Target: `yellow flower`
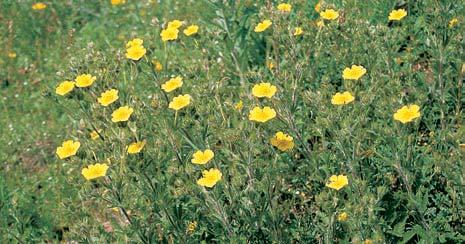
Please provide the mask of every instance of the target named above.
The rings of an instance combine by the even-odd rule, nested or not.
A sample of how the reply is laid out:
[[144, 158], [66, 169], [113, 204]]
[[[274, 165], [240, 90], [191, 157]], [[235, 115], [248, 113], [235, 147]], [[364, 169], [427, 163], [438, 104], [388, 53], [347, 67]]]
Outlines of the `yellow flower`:
[[364, 244], [373, 244], [373, 241], [370, 239], [366, 239], [365, 241], [364, 239]]
[[59, 147], [56, 149], [56, 153], [60, 159], [64, 159], [75, 155], [77, 152], [80, 146], [80, 142], [78, 141], [74, 142], [73, 140], [68, 140], [63, 142], [61, 147]]
[[89, 74], [82, 74], [84, 75], [80, 75], [75, 78], [75, 85], [82, 88], [91, 86], [96, 79], [96, 77]]
[[111, 4], [116, 6], [117, 5], [124, 4], [125, 2], [125, 0], [111, 0]]
[[193, 164], [197, 164], [202, 165], [207, 163], [214, 157], [214, 153], [212, 150], [208, 149], [203, 152], [199, 150], [193, 154], [193, 157], [191, 161]]
[[96, 139], [100, 138], [99, 134], [96, 130], [92, 130], [94, 131], [90, 132], [90, 136], [92, 140], [96, 140]]
[[294, 31], [293, 35], [296, 36], [304, 34], [303, 33], [303, 29], [300, 27], [296, 27], [294, 30]]
[[17, 56], [16, 52], [12, 51], [9, 51], [11, 52], [7, 52], [9, 53], [7, 54], [10, 59], [13, 59], [17, 57]]
[[187, 233], [190, 234], [194, 233], [197, 227], [197, 222], [195, 221], [193, 221], [189, 223], [186, 230]]
[[159, 72], [163, 70], [163, 65], [158, 60], [154, 59], [153, 58], [152, 63], [154, 66], [155, 71]]
[[410, 122], [419, 117], [420, 117], [421, 113], [420, 112], [420, 108], [418, 105], [412, 104], [414, 105], [410, 105], [404, 106], [396, 111], [393, 116], [395, 120], [397, 120], [404, 124]]
[[142, 46], [143, 44], [143, 40], [139, 38], [136, 38], [132, 40], [127, 42], [126, 47], [127, 48], [129, 48], [135, 46]]
[[122, 122], [127, 121], [133, 112], [134, 112], [133, 108], [131, 108], [128, 106], [123, 106], [113, 111], [112, 116], [112, 122]]
[[328, 9], [322, 12], [320, 12], [320, 17], [326, 20], [334, 20], [338, 18], [339, 16], [339, 15], [338, 11], [336, 11], [332, 9]]
[[126, 58], [131, 59], [136, 61], [143, 57], [145, 55], [146, 51], [146, 49], [141, 45], [136, 45], [129, 47], [126, 51]]
[[177, 29], [182, 26], [183, 22], [179, 20], [175, 20], [168, 22], [167, 29], [170, 28]]
[[325, 26], [325, 25], [323, 20], [320, 20], [316, 22], [317, 27], [321, 28]]
[[275, 66], [273, 61], [268, 61], [267, 60], [266, 65], [268, 68], [268, 69], [272, 70]]
[[178, 76], [174, 78], [172, 78], [164, 83], [161, 87], [164, 91], [169, 93], [170, 92], [182, 86], [183, 84], [182, 77]]
[[242, 110], [243, 106], [243, 102], [241, 99], [239, 102], [235, 104], [234, 108], [239, 111]]
[[33, 4], [32, 7], [33, 10], [42, 10], [46, 8], [47, 6], [46, 4], [42, 2], [38, 2], [38, 3]]
[[279, 11], [284, 12], [290, 12], [292, 8], [292, 5], [287, 3], [282, 3], [278, 5], [277, 8]]
[[405, 17], [406, 15], [407, 17], [407, 12], [403, 9], [399, 9], [397, 10], [392, 10], [389, 15], [388, 19], [391, 21], [396, 20], [394, 21], [399, 21]]
[[162, 30], [162, 32], [160, 34], [161, 37], [163, 42], [165, 42], [175, 40], [178, 38], [178, 34], [179, 30], [175, 28], [169, 28]]
[[70, 92], [74, 89], [75, 85], [75, 83], [71, 81], [63, 81], [57, 86], [55, 91], [56, 93], [57, 94], [63, 96]]
[[96, 163], [98, 164], [90, 165], [86, 168], [83, 168], [81, 172], [85, 179], [90, 181], [91, 180], [101, 177], [105, 176], [107, 171], [109, 167], [107, 164], [103, 163]]
[[351, 68], [348, 68], [348, 67], [343, 70], [343, 79], [350, 80], [357, 80], [361, 78], [366, 72], [366, 69], [362, 66], [356, 65], [352, 65]]
[[98, 102], [103, 106], [107, 106], [114, 102], [119, 98], [118, 95], [118, 90], [114, 89], [111, 89], [106, 91], [100, 94], [102, 95], [98, 98]]
[[197, 25], [191, 25], [187, 27], [183, 32], [186, 36], [190, 36], [197, 33], [199, 28]]
[[262, 32], [264, 31], [272, 25], [272, 22], [269, 20], [265, 20], [260, 23], [256, 25], [254, 31], [257, 32]]
[[318, 13], [320, 13], [321, 9], [321, 2], [319, 2], [314, 6], [314, 10]]
[[263, 109], [259, 107], [255, 107], [249, 114], [249, 120], [253, 121], [262, 122], [262, 123], [267, 121], [276, 117], [276, 113], [275, 110], [267, 106], [263, 108]]
[[138, 153], [143, 149], [146, 144], [146, 142], [145, 140], [143, 141], [131, 143], [128, 147], [127, 152], [130, 154], [134, 154]]
[[348, 214], [345, 212], [341, 212], [343, 213], [338, 214], [337, 219], [338, 221], [343, 222], [347, 221], [348, 217]]
[[188, 94], [184, 94], [186, 95], [180, 95], [176, 97], [174, 97], [172, 101], [169, 104], [169, 108], [177, 111], [178, 110], [183, 108], [190, 104], [190, 102], [191, 96]]
[[211, 188], [212, 187], [222, 178], [222, 173], [217, 169], [213, 168], [209, 170], [205, 170], [202, 172], [203, 176], [203, 177], [198, 180], [197, 183], [198, 185]]
[[270, 143], [277, 148], [282, 151], [286, 151], [292, 149], [294, 146], [293, 138], [290, 136], [280, 131], [276, 133], [275, 136], [270, 139]]
[[277, 90], [276, 86], [272, 85], [269, 83], [259, 83], [261, 84], [256, 84], [252, 89], [252, 94], [256, 97], [262, 98], [265, 97], [270, 98], [275, 95], [275, 94]]
[[459, 22], [457, 18], [454, 18], [450, 20], [448, 25], [450, 29], [451, 28], [454, 27]]
[[350, 103], [354, 101], [355, 98], [353, 97], [351, 93], [346, 91], [347, 92], [339, 93], [339, 92], [334, 95], [331, 100], [331, 103], [334, 105], [345, 105]]
[[330, 180], [330, 183], [327, 183], [326, 186], [333, 189], [338, 190], [339, 190], [348, 185], [348, 180], [347, 176], [343, 175], [332, 175], [329, 180]]

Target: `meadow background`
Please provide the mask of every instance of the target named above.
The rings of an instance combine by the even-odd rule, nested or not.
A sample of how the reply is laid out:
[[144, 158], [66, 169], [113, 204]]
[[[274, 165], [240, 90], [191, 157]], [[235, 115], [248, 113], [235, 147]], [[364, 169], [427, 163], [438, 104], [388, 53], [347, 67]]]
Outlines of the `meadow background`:
[[[42, 10], [31, 9], [35, 1], [5, 0], [0, 3], [0, 81], [1, 105], [0, 128], [0, 242], [5, 243], [59, 242], [123, 243], [127, 242], [206, 243], [460, 243], [465, 241], [464, 163], [465, 159], [464, 97], [465, 53], [465, 2], [452, 0], [392, 1], [325, 0], [320, 2], [321, 11], [329, 8], [339, 10], [339, 18], [317, 25], [321, 18], [315, 7], [318, 1], [289, 1], [293, 9], [287, 14], [277, 10], [278, 1], [250, 0], [130, 1], [114, 6], [110, 1], [60, 0], [43, 2], [48, 6]], [[99, 93], [112, 86], [120, 91], [119, 105], [129, 105], [136, 110], [130, 122], [118, 126], [111, 122], [111, 111], [118, 106], [104, 109], [96, 102]], [[213, 188], [200, 187], [196, 182], [205, 166], [191, 164], [193, 152], [208, 148], [216, 153], [211, 165], [221, 170], [223, 177]], [[191, 105], [176, 114], [167, 105], [174, 95], [166, 93], [159, 87], [172, 76], [183, 76], [182, 94], [192, 95]], [[91, 89], [74, 91], [70, 96], [57, 96], [55, 88], [62, 80], [72, 80], [81, 73], [92, 73], [98, 79]], [[162, 42], [160, 32], [174, 19], [199, 26], [199, 33], [188, 37], [180, 33], [176, 41]], [[110, 165], [107, 177], [87, 182], [80, 172], [84, 166], [105, 161]], [[396, 110], [407, 104], [418, 104], [422, 115], [411, 123], [403, 124], [392, 118]], [[265, 123], [250, 122], [248, 115], [254, 106], [271, 106], [277, 110], [277, 118]], [[54, 151], [67, 139], [80, 140], [79, 154], [68, 160], [60, 160]], [[125, 58], [126, 43], [135, 38], [142, 38], [147, 52], [138, 62]], [[252, 86], [263, 80], [279, 87], [273, 99], [257, 99], [251, 95]], [[295, 147], [283, 153], [268, 142], [279, 130], [294, 137]], [[368, 72], [359, 80], [343, 80], [342, 70], [355, 64], [364, 66]], [[350, 184], [339, 191], [326, 187], [330, 175], [347, 174]], [[342, 107], [331, 104], [332, 95], [350, 90], [356, 100]], [[139, 155], [127, 155], [126, 146], [135, 140], [146, 140], [147, 144]], [[389, 12], [400, 7], [409, 13], [400, 21], [388, 21]], [[274, 22], [269, 29], [259, 34], [253, 28], [266, 18]], [[94, 140], [89, 136], [94, 127], [101, 129], [105, 140]], [[294, 37], [294, 27], [301, 27], [305, 33]], [[154, 66], [157, 61], [162, 65], [161, 69]]]

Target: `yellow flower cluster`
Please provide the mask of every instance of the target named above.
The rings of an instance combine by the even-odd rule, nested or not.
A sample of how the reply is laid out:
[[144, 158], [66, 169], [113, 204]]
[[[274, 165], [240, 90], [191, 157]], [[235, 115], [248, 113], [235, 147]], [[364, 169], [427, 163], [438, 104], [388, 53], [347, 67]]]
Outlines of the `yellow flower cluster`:
[[74, 81], [63, 81], [57, 86], [55, 90], [56, 94], [63, 96], [67, 94], [72, 91], [75, 87], [83, 88], [88, 87], [92, 85], [96, 79], [96, 77], [89, 74], [83, 74], [78, 76], [77, 76]]
[[[72, 81], [62, 81], [55, 89], [56, 94], [63, 96], [70, 93], [75, 87], [84, 88], [91, 87], [97, 78], [89, 74], [80, 74]], [[148, 51], [143, 47], [144, 42], [141, 38], [136, 38], [126, 42], [126, 58], [136, 61], [140, 60]], [[97, 163], [82, 169], [82, 174], [86, 180], [90, 180], [105, 176], [109, 166], [104, 163]], [[56, 153], [60, 159], [65, 159], [75, 155], [81, 144], [77, 141], [68, 140], [56, 149]], [[124, 122], [129, 120], [134, 111], [133, 107], [127, 106], [121, 106], [111, 112], [111, 121], [115, 123]], [[161, 36], [163, 41], [176, 40], [178, 37], [179, 28], [184, 24], [179, 20], [175, 20], [168, 23], [167, 28], [163, 30]], [[221, 172], [217, 169], [211, 169], [203, 172], [203, 177], [198, 180], [198, 184], [207, 187], [213, 187], [217, 181], [221, 179]], [[119, 98], [119, 91], [116, 89], [109, 89], [100, 93], [100, 96], [96, 98], [97, 102], [102, 106], [107, 107], [116, 102]], [[191, 101], [191, 96], [187, 94], [175, 96], [167, 107], [177, 111], [189, 105]], [[183, 86], [183, 80], [181, 76], [177, 76], [165, 82], [161, 87], [165, 92], [169, 93]], [[192, 161], [195, 164], [205, 164], [212, 159], [214, 155], [212, 151], [207, 149], [203, 152], [196, 152]], [[127, 147], [127, 154], [139, 154], [144, 148], [146, 144], [146, 140], [132, 142]], [[187, 36], [195, 35], [199, 30], [198, 25], [190, 25], [182, 32]], [[161, 71], [164, 66], [155, 58], [152, 62], [156, 71]], [[101, 137], [100, 131], [94, 130], [90, 132], [90, 137], [93, 141]], [[112, 0], [111, 5], [117, 5], [125, 3], [125, 0]], [[46, 8], [45, 4], [37, 4], [33, 8], [38, 10]]]
[[[220, 170], [216, 168], [210, 168], [212, 169], [202, 171], [202, 176], [201, 178], [197, 180], [197, 184], [204, 187], [212, 188], [217, 182], [221, 180], [222, 176], [222, 174]], [[191, 162], [194, 164], [199, 165], [204, 165], [206, 164], [214, 158], [214, 153], [211, 149], [207, 149], [202, 152], [201, 150], [196, 151], [193, 155]]]
[[[249, 120], [257, 122], [264, 123], [276, 117], [277, 115], [276, 111], [272, 108], [268, 106], [264, 106], [263, 108], [256, 106], [249, 112]], [[288, 151], [294, 147], [294, 142], [291, 136], [280, 131], [275, 134], [275, 136], [270, 139], [270, 144], [275, 147], [282, 151]], [[259, 98], [266, 98], [271, 99], [275, 95], [277, 91], [277, 87], [267, 82], [261, 82], [261, 83], [254, 85], [252, 89], [252, 96]], [[238, 110], [242, 109], [243, 104], [241, 100], [235, 107]]]
[[[339, 12], [336, 10], [330, 8], [323, 11], [321, 11], [321, 2], [318, 2], [315, 6], [315, 11], [319, 13], [322, 20], [329, 20], [329, 21], [338, 19], [339, 17]], [[398, 9], [400, 10], [395, 10], [391, 11], [388, 17], [388, 20], [393, 21], [399, 21], [405, 17], [406, 15], [407, 17], [407, 12], [403, 9]], [[322, 21], [318, 21], [317, 24], [318, 27], [322, 27], [324, 26], [324, 22]]]
[[[249, 120], [263, 123], [267, 121], [276, 117], [276, 111], [272, 108], [266, 106], [262, 108], [261, 108], [257, 106], [250, 111], [249, 116]], [[258, 98], [272, 98], [275, 94], [277, 91], [277, 87], [268, 83], [266, 83], [262, 82], [262, 83], [254, 85], [252, 89], [252, 95]]]
[[[274, 106], [279, 97], [275, 95], [278, 91], [278, 87], [268, 82], [262, 82], [252, 86], [251, 93], [257, 105], [249, 111], [248, 120], [255, 122], [264, 123], [278, 117], [277, 111], [263, 103], [270, 103]], [[178, 111], [190, 105], [192, 98], [190, 94], [179, 94], [179, 90], [182, 90], [183, 82], [183, 77], [177, 76], [165, 81], [161, 86], [164, 95], [172, 97], [167, 107], [176, 111], [176, 117]], [[75, 87], [84, 88], [91, 86], [98, 79], [90, 74], [80, 74], [72, 81], [62, 81], [55, 89], [56, 94], [64, 96], [72, 91]], [[269, 139], [269, 143], [280, 151], [285, 152], [293, 149], [296, 145], [292, 136], [279, 130]], [[202, 169], [202, 175], [196, 182], [199, 186], [212, 188], [222, 179], [223, 175], [219, 168]], [[404, 124], [413, 121], [421, 115], [419, 105], [412, 105], [404, 106], [395, 112], [393, 116], [394, 120], [399, 121]], [[144, 41], [138, 37], [126, 43], [126, 58], [135, 61], [139, 60], [148, 52], [143, 45]], [[96, 163], [83, 168], [81, 173], [87, 181], [106, 176], [109, 166], [104, 163]], [[184, 23], [180, 20], [173, 20], [168, 23], [165, 29], [161, 30], [160, 37], [163, 42], [174, 41], [178, 39], [179, 31]], [[62, 160], [76, 155], [81, 145], [79, 141], [66, 140], [56, 150], [57, 156]], [[368, 71], [361, 65], [353, 65], [342, 70], [342, 77], [346, 82], [353, 81], [359, 81]], [[210, 148], [203, 151], [199, 150], [192, 154], [191, 163], [198, 167], [203, 167], [215, 158], [215, 154]], [[329, 8], [321, 12], [321, 2], [314, 6], [320, 17], [317, 25], [322, 28], [325, 23], [339, 18], [339, 11]], [[129, 106], [121, 106], [111, 112], [111, 121], [115, 123], [128, 121], [134, 112], [133, 108]], [[118, 89], [109, 89], [100, 93], [97, 102], [102, 106], [107, 107], [114, 103], [118, 104], [119, 94]], [[349, 185], [349, 179], [345, 174], [331, 175], [325, 186], [338, 191]], [[331, 99], [331, 104], [341, 106], [353, 103], [355, 99], [351, 92], [345, 91], [334, 94]], [[125, 148], [128, 154], [136, 154], [141, 152], [147, 144], [146, 140], [141, 141], [137, 138]], [[265, 19], [254, 27], [255, 33], [264, 32], [274, 24], [270, 19]], [[391, 21], [399, 21], [408, 14], [404, 9], [392, 11], [387, 18]], [[190, 25], [183, 30], [184, 36], [191, 36], [197, 34], [200, 26]], [[277, 10], [282, 14], [292, 12], [292, 5], [288, 3], [282, 3], [277, 6]], [[156, 71], [162, 71], [164, 66], [155, 58], [152, 63]], [[292, 35], [297, 36], [305, 34], [301, 27], [295, 27]], [[338, 215], [337, 219], [342, 222], [348, 220], [348, 214], [344, 212]], [[91, 138], [95, 140], [101, 137], [100, 132], [95, 130], [90, 133]], [[33, 5], [33, 9], [38, 10], [46, 8], [45, 4], [38, 3]], [[238, 111], [242, 110], [244, 105], [242, 100], [233, 106]], [[124, 4], [124, 0], [111, 0], [112, 5]], [[274, 68], [274, 63], [270, 62], [266, 64], [270, 70]], [[452, 19], [448, 26], [453, 26], [458, 21], [452, 22]], [[297, 132], [296, 137], [298, 141], [302, 139]]]
[[[160, 35], [161, 37], [163, 42], [172, 41], [178, 39], [179, 29], [183, 24], [183, 22], [179, 20], [174, 20], [169, 22], [168, 21], [167, 27], [161, 31]], [[199, 26], [193, 24], [193, 25], [188, 26], [183, 32], [185, 36], [191, 36], [197, 33], [199, 29]]]
[[[92, 180], [106, 175], [107, 170], [109, 166], [104, 163], [98, 163], [96, 164], [90, 165], [87, 167], [82, 169], [82, 174], [86, 180]], [[80, 147], [80, 142], [71, 140], [68, 140], [63, 142], [61, 146], [56, 149], [56, 153], [60, 159], [65, 159], [75, 155]], [[137, 143], [131, 144], [128, 149], [128, 153], [138, 153], [142, 149], [145, 144], [145, 141]], [[93, 131], [91, 134], [92, 138], [99, 137], [97, 132]]]

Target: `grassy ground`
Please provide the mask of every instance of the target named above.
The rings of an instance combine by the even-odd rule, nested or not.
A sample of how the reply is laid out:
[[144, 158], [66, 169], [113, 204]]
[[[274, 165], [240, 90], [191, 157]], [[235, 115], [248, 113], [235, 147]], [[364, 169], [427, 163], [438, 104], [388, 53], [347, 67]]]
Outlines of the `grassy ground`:
[[[325, 20], [323, 27], [316, 25], [321, 18], [315, 7], [317, 1], [291, 1], [291, 13], [280, 13], [277, 1], [136, 1], [113, 6], [109, 1], [46, 1], [44, 10], [32, 10], [33, 1], [6, 0], [0, 3], [0, 90], [1, 94], [0, 139], [0, 241], [15, 243], [72, 241], [85, 242], [146, 242], [195, 243], [202, 242], [345, 243], [405, 243], [426, 242], [457, 243], [465, 241], [464, 156], [465, 130], [463, 126], [465, 55], [465, 3], [458, 1], [355, 1], [328, 0], [321, 3], [321, 11], [332, 8], [340, 12], [337, 20]], [[83, 73], [94, 74], [98, 80], [89, 88], [77, 88], [65, 96], [56, 95], [55, 88], [62, 80], [71, 80]], [[418, 104], [422, 116], [405, 125], [392, 117], [396, 110], [407, 104]], [[81, 169], [91, 164], [104, 162], [109, 165], [107, 176], [87, 182], [81, 174]], [[249, 112], [256, 106], [270, 106], [276, 110], [277, 117], [265, 123], [249, 121]], [[174, 18], [185, 21], [177, 40], [163, 43], [159, 34]], [[147, 52], [138, 62], [126, 58], [126, 42], [140, 37]], [[57, 158], [56, 148], [67, 139], [80, 140], [81, 146], [76, 155], [67, 159]], [[212, 189], [196, 184], [204, 169], [218, 168], [223, 177]], [[295, 146], [284, 153], [269, 143], [278, 130], [292, 136]], [[263, 80], [278, 87], [272, 99], [253, 97], [252, 87]], [[115, 123], [111, 121], [112, 111], [125, 104], [135, 109], [129, 122]], [[109, 88], [119, 89], [119, 100], [107, 107], [100, 106], [96, 97]], [[215, 152], [213, 160], [204, 166], [190, 163], [195, 151], [209, 149]], [[342, 79], [343, 70], [355, 64], [364, 66], [368, 72], [358, 80]], [[191, 94], [191, 104], [177, 112], [168, 108], [170, 101], [179, 94]], [[168, 94], [160, 86], [172, 76], [183, 76], [184, 86]], [[331, 175], [346, 175], [350, 183], [339, 191], [326, 186]], [[334, 93], [348, 91], [355, 97], [353, 102], [340, 106], [330, 103]], [[127, 145], [137, 140], [146, 140], [147, 144], [139, 154], [127, 154]], [[409, 14], [400, 21], [388, 21], [389, 12], [402, 8]], [[265, 32], [255, 32], [254, 27], [266, 18], [274, 22]], [[188, 37], [181, 32], [190, 24], [199, 25], [199, 33]], [[89, 135], [96, 128], [102, 139], [92, 140]], [[302, 27], [304, 34], [294, 37], [294, 27]], [[160, 62], [162, 70], [155, 69], [152, 60]]]

